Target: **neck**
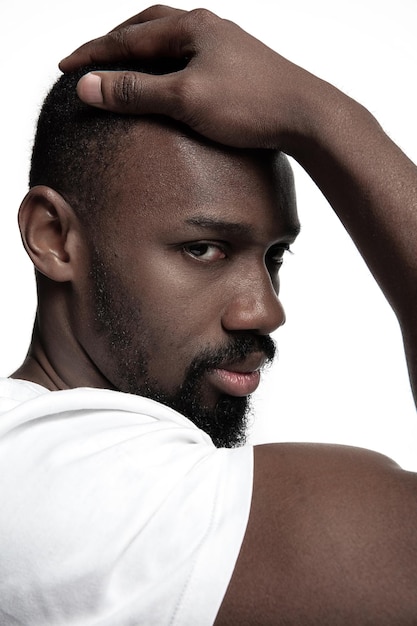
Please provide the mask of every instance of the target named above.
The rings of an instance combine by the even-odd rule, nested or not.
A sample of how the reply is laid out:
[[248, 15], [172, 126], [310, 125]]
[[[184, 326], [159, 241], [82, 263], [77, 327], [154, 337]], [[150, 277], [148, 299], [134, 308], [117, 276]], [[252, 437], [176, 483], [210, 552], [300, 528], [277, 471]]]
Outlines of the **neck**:
[[23, 363], [10, 377], [31, 381], [41, 385], [52, 391], [53, 390], [65, 389], [70, 387], [65, 380], [61, 378], [49, 360], [40, 335], [39, 327], [38, 314], [34, 325], [31, 344], [27, 355]]
[[12, 374], [11, 378], [27, 380], [39, 384], [52, 391], [82, 387], [89, 387], [115, 389], [113, 385], [106, 379], [91, 361], [88, 356], [70, 332], [67, 325], [53, 320], [48, 315], [46, 321], [38, 311], [35, 320], [31, 343], [26, 357], [22, 365]]

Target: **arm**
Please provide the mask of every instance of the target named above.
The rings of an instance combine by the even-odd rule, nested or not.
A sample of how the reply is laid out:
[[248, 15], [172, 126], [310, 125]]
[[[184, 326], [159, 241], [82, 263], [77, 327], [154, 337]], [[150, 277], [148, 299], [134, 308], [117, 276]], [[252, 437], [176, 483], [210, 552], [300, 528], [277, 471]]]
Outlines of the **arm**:
[[328, 624], [334, 626], [410, 626], [417, 621], [417, 543], [416, 520], [417, 484], [416, 475], [406, 473], [384, 456], [350, 447], [303, 444], [272, 444], [255, 447], [255, 478], [250, 519], [236, 567], [217, 619], [216, 626], [231, 626], [235, 624], [314, 626]]

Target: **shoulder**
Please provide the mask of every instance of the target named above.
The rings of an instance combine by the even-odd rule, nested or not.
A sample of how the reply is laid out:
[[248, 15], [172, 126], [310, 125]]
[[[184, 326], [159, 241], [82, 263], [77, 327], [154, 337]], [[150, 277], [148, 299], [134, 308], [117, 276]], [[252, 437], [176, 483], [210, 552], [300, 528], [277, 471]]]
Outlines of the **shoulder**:
[[[184, 417], [153, 401], [105, 390], [79, 389], [33, 395], [25, 401], [13, 403], [0, 417], [0, 493], [3, 505], [0, 521], [1, 552], [0, 563], [6, 582], [0, 593], [0, 622], [10, 616], [23, 623], [30, 612], [33, 624], [59, 624], [73, 616], [88, 621], [99, 613], [107, 623], [171, 623], [176, 618], [176, 623], [212, 624], [233, 571], [246, 527], [251, 502], [253, 467], [253, 449], [218, 450], [207, 436]], [[126, 606], [126, 613], [116, 617], [116, 608]]]
[[277, 444], [256, 447], [252, 506], [246, 535], [234, 574], [218, 618], [218, 624], [241, 623], [246, 624], [361, 624], [414, 624], [417, 620], [417, 475], [401, 470], [392, 460], [380, 454], [351, 447], [295, 444]]

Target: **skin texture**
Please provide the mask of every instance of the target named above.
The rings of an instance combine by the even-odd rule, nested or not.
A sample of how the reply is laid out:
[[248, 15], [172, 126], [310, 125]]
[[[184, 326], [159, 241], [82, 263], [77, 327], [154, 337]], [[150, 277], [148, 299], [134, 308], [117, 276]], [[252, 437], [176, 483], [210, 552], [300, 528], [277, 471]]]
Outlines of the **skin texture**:
[[[402, 330], [413, 391], [417, 390], [415, 311], [416, 307], [417, 241], [417, 169], [387, 137], [371, 114], [338, 90], [287, 61], [233, 25], [205, 11], [186, 12], [157, 5], [140, 14], [102, 38], [87, 44], [60, 63], [64, 72], [89, 63], [157, 56], [187, 57], [190, 61], [183, 71], [160, 78], [124, 72], [89, 75], [79, 83], [78, 94], [88, 103], [123, 113], [162, 113], [184, 122], [213, 141], [240, 148], [273, 148], [283, 150], [297, 159], [317, 183], [348, 230], [397, 315]], [[256, 447], [254, 493], [248, 528], [232, 580], [215, 624], [409, 625], [417, 623], [417, 476], [403, 471], [382, 455], [344, 447], [282, 444]], [[25, 227], [30, 221], [23, 206], [22, 225], [27, 247], [38, 267], [53, 281], [62, 281], [61, 290], [46, 281], [42, 284], [39, 320], [32, 356], [22, 370], [29, 378], [57, 388], [85, 383], [106, 387], [114, 375], [111, 362], [100, 362], [90, 337], [93, 322], [78, 326], [61, 324], [57, 337], [51, 337], [50, 322], [57, 320], [75, 302], [91, 316], [88, 282], [79, 267], [89, 262], [88, 247], [72, 212], [50, 191], [42, 190], [37, 205], [32, 195], [27, 201], [38, 216], [36, 228]], [[267, 249], [280, 235], [271, 224], [271, 214], [264, 204], [255, 210], [248, 204], [238, 207], [228, 204], [225, 214], [256, 221], [257, 243], [245, 257], [242, 281], [232, 280], [235, 306], [231, 308], [222, 300], [213, 326], [209, 309], [204, 332], [210, 346], [243, 325], [264, 334], [283, 321], [264, 262]], [[77, 369], [53, 348], [60, 339], [77, 358]], [[32, 232], [40, 232], [49, 243], [46, 250]], [[175, 373], [166, 372], [166, 385], [176, 384]], [[196, 351], [188, 345], [180, 367]], [[207, 401], [214, 400], [215, 392], [206, 385]], [[200, 331], [197, 315], [190, 335]], [[115, 265], [124, 268], [127, 261], [114, 258]]]

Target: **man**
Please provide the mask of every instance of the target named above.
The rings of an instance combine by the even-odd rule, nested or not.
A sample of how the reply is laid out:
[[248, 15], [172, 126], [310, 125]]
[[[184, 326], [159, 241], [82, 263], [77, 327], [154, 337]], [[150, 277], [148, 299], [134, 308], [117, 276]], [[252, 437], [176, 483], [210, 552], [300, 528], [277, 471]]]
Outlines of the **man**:
[[[415, 390], [416, 169], [386, 136], [369, 113], [334, 88], [286, 61], [233, 25], [203, 11], [187, 12], [156, 6], [140, 14], [108, 36], [84, 46], [61, 64], [66, 73], [91, 63], [114, 63], [137, 58], [169, 57], [180, 62], [175, 72], [154, 76], [133, 70], [89, 73], [78, 84], [79, 98], [92, 105], [120, 113], [165, 115], [178, 121], [173, 123], [150, 117], [125, 120], [126, 132], [103, 137], [101, 125], [80, 150], [95, 156], [92, 181], [69, 152], [71, 187], [54, 188], [33, 169], [33, 187], [21, 206], [20, 219], [23, 241], [38, 271], [39, 309], [29, 358], [3, 387], [2, 477], [9, 471], [2, 534], [6, 539], [1, 610], [10, 623], [192, 624], [412, 624], [417, 622], [417, 587], [416, 478], [377, 453], [334, 446], [276, 445], [215, 450], [209, 439], [186, 418], [205, 428], [219, 444], [239, 442], [246, 397], [258, 384], [260, 367], [274, 354], [268, 335], [285, 320], [278, 295], [278, 268], [298, 229], [290, 172], [280, 149], [296, 158], [318, 184], [349, 231], [396, 312], [402, 329], [412, 385]], [[106, 157], [112, 145], [114, 162]], [[228, 415], [236, 415], [229, 430]], [[184, 417], [163, 405], [183, 411]]]

